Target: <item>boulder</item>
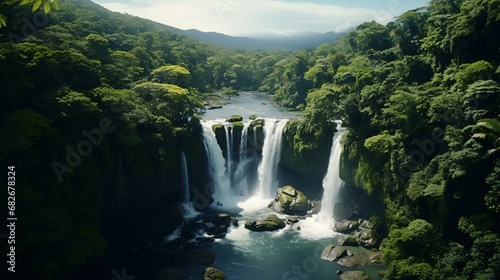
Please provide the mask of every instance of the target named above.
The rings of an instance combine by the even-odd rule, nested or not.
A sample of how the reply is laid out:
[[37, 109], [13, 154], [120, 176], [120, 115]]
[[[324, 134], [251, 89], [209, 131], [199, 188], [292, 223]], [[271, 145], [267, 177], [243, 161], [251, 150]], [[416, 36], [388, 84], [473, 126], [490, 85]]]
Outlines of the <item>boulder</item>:
[[362, 220], [361, 224], [360, 222], [360, 226], [361, 228], [374, 229], [376, 226], [376, 222], [372, 220]]
[[221, 271], [213, 267], [207, 267], [204, 272], [204, 280], [225, 280], [225, 274]]
[[352, 258], [348, 258], [344, 259], [341, 259], [336, 263], [342, 266], [350, 268], [355, 267], [359, 265], [359, 262]]
[[376, 246], [378, 242], [378, 236], [373, 229], [363, 228], [359, 233], [359, 234], [356, 239], [358, 243], [365, 247], [370, 248], [372, 248]]
[[346, 220], [352, 217], [353, 213], [353, 208], [348, 205], [344, 203], [336, 203], [334, 206], [334, 211], [333, 216], [336, 221], [341, 221]]
[[375, 264], [382, 263], [381, 257], [382, 257], [381, 253], [379, 252], [378, 252], [374, 254], [369, 257], [370, 263]]
[[284, 221], [280, 219], [275, 215], [271, 214], [262, 219], [254, 220], [250, 220], [245, 223], [244, 227], [249, 230], [254, 231], [273, 231], [281, 229], [285, 227], [286, 225]]
[[341, 246], [329, 245], [322, 251], [321, 255], [321, 259], [324, 260], [332, 262], [336, 260], [337, 259], [341, 258], [346, 255], [346, 249], [343, 247]]
[[287, 216], [286, 218], [286, 222], [289, 224], [298, 223], [299, 221], [299, 217], [297, 216]]
[[320, 212], [321, 208], [321, 202], [317, 200], [313, 200], [312, 202], [311, 200], [311, 209], [307, 212], [310, 214], [318, 214]]
[[214, 226], [209, 226], [209, 228], [205, 230], [207, 234], [215, 238], [224, 238], [227, 232], [228, 227], [224, 225], [217, 226], [212, 224]]
[[348, 246], [357, 246], [359, 245], [354, 236], [350, 235], [338, 235], [336, 238], [339, 245]]
[[231, 223], [231, 219], [230, 215], [222, 213], [214, 217], [212, 223], [217, 226], [221, 226], [223, 225], [227, 227], [229, 227]]
[[359, 224], [357, 221], [348, 220], [344, 220], [340, 222], [335, 222], [333, 227], [334, 231], [342, 233], [350, 233], [354, 231], [358, 228]]
[[226, 121], [231, 123], [238, 122], [242, 122], [243, 119], [242, 116], [238, 115], [232, 115], [231, 117], [226, 120]]
[[300, 231], [301, 229], [300, 225], [297, 223], [293, 223], [295, 224], [291, 224], [290, 228], [293, 230], [295, 230]]
[[277, 190], [277, 197], [270, 203], [270, 207], [277, 212], [281, 213], [294, 215], [295, 214], [304, 214], [308, 212], [312, 208], [312, 204], [305, 194], [297, 190], [291, 186], [286, 186]]
[[239, 222], [238, 219], [234, 218], [231, 218], [231, 223], [234, 227], [238, 227], [239, 226]]
[[195, 249], [183, 252], [183, 255], [186, 261], [193, 263], [204, 265], [207, 265], [212, 264], [215, 258], [215, 254], [211, 251], [210, 250], [205, 248], [200, 248], [202, 249]]
[[349, 271], [342, 273], [340, 276], [340, 280], [370, 280], [370, 277], [363, 271]]

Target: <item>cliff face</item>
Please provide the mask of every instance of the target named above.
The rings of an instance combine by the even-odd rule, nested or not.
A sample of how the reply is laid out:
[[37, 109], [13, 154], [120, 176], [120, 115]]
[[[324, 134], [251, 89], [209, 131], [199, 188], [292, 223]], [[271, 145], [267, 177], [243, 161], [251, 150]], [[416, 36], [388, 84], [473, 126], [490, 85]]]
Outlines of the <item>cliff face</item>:
[[300, 121], [290, 121], [284, 129], [283, 142], [283, 146], [280, 165], [282, 170], [282, 177], [292, 176], [297, 177], [302, 177], [306, 181], [310, 181], [316, 184], [320, 184], [326, 173], [332, 142], [334, 128], [330, 127], [324, 127], [320, 128], [309, 126]]
[[[164, 222], [171, 221], [182, 221], [182, 213], [178, 206], [183, 196], [183, 191], [182, 171], [180, 155], [181, 151], [185, 152], [190, 177], [191, 190], [202, 189], [207, 180], [207, 163], [201, 135], [201, 128], [194, 128], [193, 131], [178, 130], [175, 140], [169, 139], [159, 139], [147, 146], [135, 147], [122, 147], [113, 151], [111, 173], [102, 190], [101, 223], [101, 230], [103, 237], [116, 243], [135, 244], [144, 241], [148, 234], [154, 234], [154, 224], [158, 222], [157, 215], [163, 212], [167, 214], [163, 218]], [[169, 209], [164, 212], [160, 209]]]

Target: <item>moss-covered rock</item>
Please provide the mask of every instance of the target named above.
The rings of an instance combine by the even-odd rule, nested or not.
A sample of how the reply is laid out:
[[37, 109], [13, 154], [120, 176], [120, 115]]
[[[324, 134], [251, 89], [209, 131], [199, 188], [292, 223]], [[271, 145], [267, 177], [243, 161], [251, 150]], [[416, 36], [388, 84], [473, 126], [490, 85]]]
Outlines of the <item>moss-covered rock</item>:
[[225, 121], [232, 123], [237, 122], [242, 122], [243, 119], [241, 115], [234, 115], [232, 116]]
[[323, 261], [324, 260], [332, 262], [343, 257], [347, 255], [345, 247], [333, 245], [328, 245], [322, 252], [320, 257]]
[[344, 220], [340, 222], [335, 222], [333, 227], [334, 231], [341, 233], [350, 233], [358, 229], [359, 223], [358, 221]]
[[255, 115], [251, 115], [249, 118], [249, 120], [256, 120], [257, 118], [257, 116]]
[[256, 119], [250, 123], [248, 130], [248, 148], [253, 151], [260, 153], [262, 152], [263, 145], [265, 136], [264, 133], [264, 126], [265, 120], [263, 119]]
[[341, 280], [370, 280], [370, 277], [363, 271], [348, 271], [341, 274], [340, 277]]
[[308, 212], [312, 208], [312, 204], [305, 194], [297, 190], [291, 186], [286, 186], [277, 190], [277, 197], [270, 203], [269, 207], [276, 211], [276, 212], [295, 215], [296, 214], [304, 214]]
[[254, 220], [250, 220], [245, 223], [245, 228], [250, 230], [253, 231], [273, 231], [284, 228], [286, 225], [286, 223], [275, 215], [271, 214], [262, 219]]
[[204, 272], [204, 280], [225, 280], [225, 274], [221, 271], [213, 267], [207, 267]]
[[319, 127], [313, 126], [301, 120], [297, 120], [288, 122], [283, 131], [283, 142], [280, 165], [281, 165], [291, 172], [296, 173], [315, 182], [320, 183], [325, 175], [328, 164], [334, 130], [334, 126]]

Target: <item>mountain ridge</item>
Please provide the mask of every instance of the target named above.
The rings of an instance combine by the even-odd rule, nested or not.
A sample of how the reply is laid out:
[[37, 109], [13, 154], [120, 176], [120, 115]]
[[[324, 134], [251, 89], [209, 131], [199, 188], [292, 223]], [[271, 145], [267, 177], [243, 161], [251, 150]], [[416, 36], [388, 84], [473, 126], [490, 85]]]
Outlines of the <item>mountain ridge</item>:
[[331, 32], [323, 33], [309, 32], [288, 36], [258, 37], [236, 36], [227, 35], [222, 33], [214, 32], [205, 32], [195, 29], [184, 30], [173, 27], [171, 27], [173, 31], [180, 33], [198, 41], [204, 43], [216, 45], [229, 49], [268, 50], [285, 50], [296, 51], [304, 49], [313, 49], [324, 43], [331, 43], [342, 36], [345, 33], [339, 33]]

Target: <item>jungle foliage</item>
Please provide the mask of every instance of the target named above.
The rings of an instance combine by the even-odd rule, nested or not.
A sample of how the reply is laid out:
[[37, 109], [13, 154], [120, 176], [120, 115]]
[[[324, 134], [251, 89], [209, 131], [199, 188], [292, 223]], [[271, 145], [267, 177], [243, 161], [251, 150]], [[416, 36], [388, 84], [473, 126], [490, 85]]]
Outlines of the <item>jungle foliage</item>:
[[[223, 89], [228, 95], [237, 90], [259, 90], [270, 93], [279, 105], [304, 112], [304, 120], [290, 123], [287, 139], [295, 148], [290, 153], [310, 161], [311, 151], [326, 142], [335, 126], [334, 120], [341, 120], [346, 128], [341, 172], [343, 179], [386, 203], [384, 222], [388, 235], [381, 245], [389, 279], [500, 279], [500, 174], [499, 147], [500, 37], [500, 0], [431, 0], [429, 6], [406, 12], [385, 26], [375, 22], [364, 23], [334, 43], [299, 52], [227, 50], [198, 43], [153, 22], [107, 11], [88, 1], [65, 0], [54, 10], [56, 1], [35, 1], [19, 6], [21, 0], [1, 3], [0, 28], [1, 132], [0, 161], [17, 166], [21, 175], [19, 179], [19, 216], [27, 217], [21, 223], [19, 254], [44, 279], [57, 279], [76, 270], [92, 256], [104, 254], [108, 240], [101, 234], [102, 211], [111, 194], [123, 195], [118, 187], [118, 166], [123, 163], [144, 200], [176, 197], [178, 191], [172, 182], [161, 190], [152, 187], [161, 173], [176, 179], [180, 149], [195, 161], [199, 158], [196, 147], [201, 147], [201, 127], [195, 111], [202, 107], [201, 94]], [[104, 120], [109, 120], [115, 129], [110, 133], [103, 133], [102, 141], [77, 164], [67, 158], [71, 151], [86, 153], [76, 145]], [[37, 7], [49, 12], [46, 24], [25, 26], [26, 20]], [[119, 201], [117, 209], [130, 210], [125, 199]], [[33, 257], [44, 251], [44, 260]]]

